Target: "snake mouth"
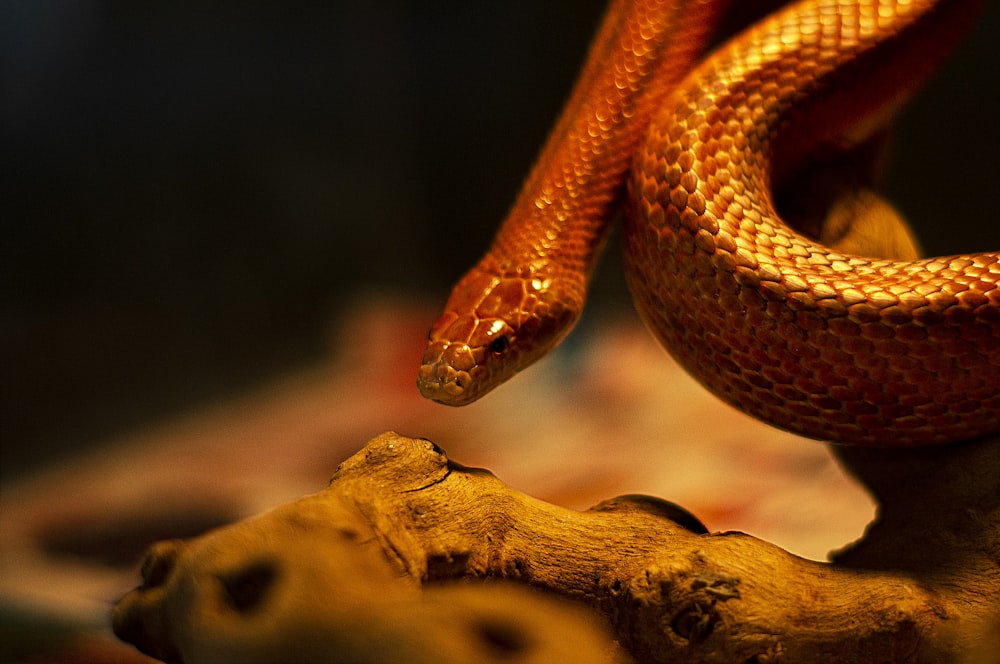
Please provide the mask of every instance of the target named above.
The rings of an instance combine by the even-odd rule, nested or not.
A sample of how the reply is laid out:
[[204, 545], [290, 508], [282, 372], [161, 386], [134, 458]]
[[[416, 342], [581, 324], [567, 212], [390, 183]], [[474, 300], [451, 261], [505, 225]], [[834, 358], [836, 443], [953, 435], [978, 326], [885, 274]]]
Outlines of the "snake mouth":
[[471, 393], [467, 388], [471, 381], [471, 375], [466, 371], [456, 369], [444, 361], [438, 360], [431, 362], [426, 362], [421, 365], [417, 380], [417, 385], [420, 392], [424, 397], [445, 405], [463, 405], [472, 401]]
[[417, 377], [417, 385], [420, 392], [424, 397], [445, 405], [460, 406], [473, 402], [489, 390], [488, 370], [483, 361], [484, 349], [471, 346], [463, 341], [432, 340], [426, 349]]

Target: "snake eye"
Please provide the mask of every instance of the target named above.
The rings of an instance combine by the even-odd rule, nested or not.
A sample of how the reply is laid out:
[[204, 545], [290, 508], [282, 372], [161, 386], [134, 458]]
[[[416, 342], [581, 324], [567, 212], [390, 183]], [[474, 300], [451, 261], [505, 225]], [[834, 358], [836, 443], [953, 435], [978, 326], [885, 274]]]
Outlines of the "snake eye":
[[504, 334], [491, 341], [488, 348], [491, 355], [495, 357], [500, 357], [507, 351], [510, 345], [509, 339]]

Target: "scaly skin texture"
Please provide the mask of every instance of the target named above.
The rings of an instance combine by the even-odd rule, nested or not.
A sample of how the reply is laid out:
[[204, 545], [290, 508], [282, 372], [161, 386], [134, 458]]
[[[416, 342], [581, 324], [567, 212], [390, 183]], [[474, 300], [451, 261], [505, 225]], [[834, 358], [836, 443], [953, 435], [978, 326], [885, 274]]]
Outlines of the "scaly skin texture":
[[797, 3], [740, 35], [688, 73], [693, 56], [700, 51], [715, 5], [703, 3], [663, 7], [635, 0], [611, 6], [574, 94], [511, 213], [486, 257], [456, 286], [440, 320], [433, 327], [417, 383], [426, 397], [454, 405], [470, 402], [552, 349], [578, 318], [588, 278], [604, 236], [616, 190], [627, 179], [625, 247], [627, 277], [640, 315], [669, 351], [701, 382], [728, 402], [776, 426], [825, 440], [870, 445], [914, 445], [949, 442], [1000, 431], [1000, 253], [911, 260], [876, 260], [838, 253], [788, 227], [774, 210], [771, 188], [791, 179], [810, 155], [843, 153], [869, 140], [957, 41], [973, 15], [976, 2], [814, 0]]

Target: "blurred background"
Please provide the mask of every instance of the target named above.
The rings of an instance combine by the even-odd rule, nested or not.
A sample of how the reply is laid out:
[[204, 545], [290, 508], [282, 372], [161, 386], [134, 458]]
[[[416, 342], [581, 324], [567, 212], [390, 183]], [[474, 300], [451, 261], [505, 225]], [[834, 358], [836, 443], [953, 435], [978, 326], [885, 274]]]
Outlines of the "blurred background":
[[3, 242], [2, 404], [3, 474], [8, 477], [58, 454], [241, 388], [325, 353], [328, 329], [348, 301], [374, 290], [429, 294], [442, 302], [451, 282], [483, 252], [561, 104], [603, 2], [517, 3], [476, 7], [395, 1], [309, 3], [292, 6], [274, 2], [204, 3], [61, 2], [3, 2], [2, 24]]
[[[2, 227], [0, 359], [2, 478], [15, 476], [68, 449], [73, 451], [312, 361], [326, 351], [328, 331], [350, 303], [376, 290], [426, 298], [428, 323], [454, 280], [484, 251], [565, 96], [604, 2], [417, 3], [400, 0], [287, 4], [257, 1], [220, 3], [5, 1], [0, 4], [2, 180], [0, 223]], [[1000, 243], [995, 204], [998, 140], [995, 115], [997, 3], [990, 3], [977, 29], [945, 71], [900, 121], [888, 188], [935, 254], [998, 248]], [[631, 309], [613, 255], [600, 273], [594, 304]]]

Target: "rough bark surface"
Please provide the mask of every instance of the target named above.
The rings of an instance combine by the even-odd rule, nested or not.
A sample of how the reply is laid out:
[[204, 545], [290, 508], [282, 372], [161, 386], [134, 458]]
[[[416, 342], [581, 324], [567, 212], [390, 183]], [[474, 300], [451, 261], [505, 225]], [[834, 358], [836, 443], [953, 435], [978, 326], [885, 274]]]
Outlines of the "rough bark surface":
[[[283, 660], [329, 662], [407, 661], [625, 661], [613, 641], [638, 662], [991, 662], [1000, 646], [1000, 438], [911, 451], [844, 448], [838, 452], [845, 466], [872, 489], [882, 508], [863, 539], [835, 555], [832, 564], [805, 560], [742, 532], [707, 533], [697, 519], [672, 503], [644, 496], [620, 496], [582, 512], [563, 509], [512, 490], [487, 471], [459, 466], [431, 442], [386, 432], [340, 466], [325, 491], [189, 541], [157, 543], [143, 566], [143, 585], [122, 599], [113, 613], [116, 633], [149, 654], [174, 662]], [[511, 584], [453, 583], [463, 579], [511, 580], [548, 592], [537, 594]], [[552, 595], [595, 609], [598, 617]]]

